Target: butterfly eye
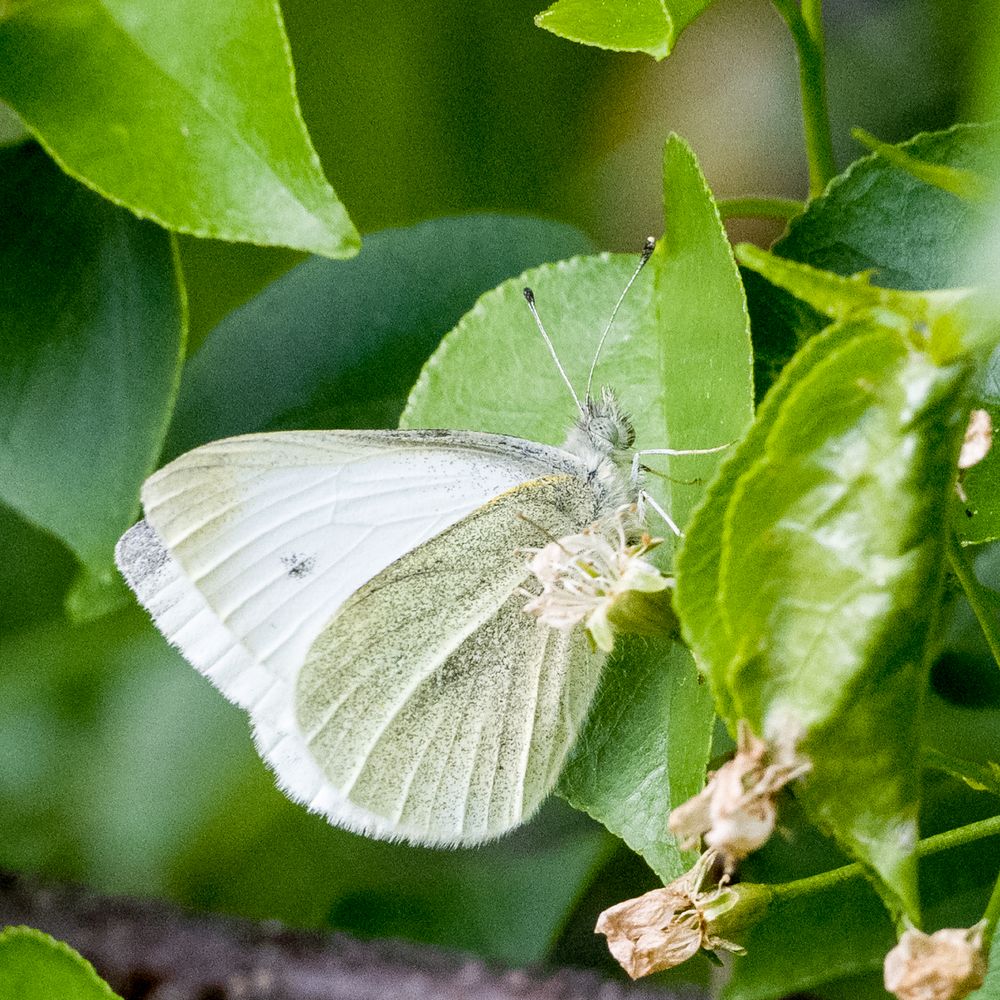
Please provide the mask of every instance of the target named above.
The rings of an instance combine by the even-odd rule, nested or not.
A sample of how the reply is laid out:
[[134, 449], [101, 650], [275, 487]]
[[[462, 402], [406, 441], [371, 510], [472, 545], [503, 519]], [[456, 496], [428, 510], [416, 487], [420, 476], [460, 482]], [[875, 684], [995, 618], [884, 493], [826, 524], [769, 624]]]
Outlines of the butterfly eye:
[[599, 417], [591, 420], [590, 430], [592, 435], [596, 440], [613, 448], [619, 448], [619, 436], [618, 429], [614, 422], [607, 417]]
[[592, 420], [591, 431], [594, 437], [604, 442], [614, 450], [625, 450], [630, 448], [634, 442], [635, 434], [633, 429], [629, 423], [623, 419], [617, 419], [613, 416], [606, 416]]

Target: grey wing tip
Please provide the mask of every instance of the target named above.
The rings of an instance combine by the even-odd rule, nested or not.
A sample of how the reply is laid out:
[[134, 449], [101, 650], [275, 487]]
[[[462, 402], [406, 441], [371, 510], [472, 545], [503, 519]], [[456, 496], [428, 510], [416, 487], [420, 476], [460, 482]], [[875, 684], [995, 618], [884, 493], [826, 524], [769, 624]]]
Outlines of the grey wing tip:
[[150, 588], [149, 584], [154, 582], [160, 571], [169, 560], [169, 554], [156, 533], [144, 518], [122, 535], [115, 547], [115, 562], [125, 580], [141, 600]]

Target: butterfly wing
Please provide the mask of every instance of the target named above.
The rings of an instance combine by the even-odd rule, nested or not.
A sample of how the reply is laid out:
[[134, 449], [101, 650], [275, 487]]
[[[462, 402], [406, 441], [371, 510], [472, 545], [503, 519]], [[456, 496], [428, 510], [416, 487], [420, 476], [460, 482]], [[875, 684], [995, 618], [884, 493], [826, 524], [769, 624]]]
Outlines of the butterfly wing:
[[[250, 711], [262, 745], [292, 793], [345, 825], [372, 826], [364, 816], [340, 816], [314, 799], [328, 782], [281, 775], [278, 761], [302, 756], [301, 749], [282, 742], [288, 707], [294, 704], [296, 678], [315, 640], [347, 598], [400, 557], [442, 532], [490, 499], [523, 481], [558, 470], [583, 477], [580, 461], [563, 451], [514, 438], [466, 432], [316, 432], [251, 435], [215, 442], [185, 454], [147, 480], [142, 493], [146, 518], [123, 536], [116, 553], [120, 569], [165, 636], [228, 697]], [[393, 835], [392, 824], [383, 823], [382, 835]]]
[[582, 629], [554, 630], [524, 613], [525, 596], [519, 589], [529, 581], [524, 549], [579, 530], [599, 515], [593, 491], [579, 477], [558, 476], [526, 483], [495, 499], [385, 569], [350, 598], [314, 642], [298, 678], [295, 712], [257, 729], [259, 744], [289, 792], [327, 814], [333, 821], [370, 834], [398, 836], [423, 844], [475, 843], [494, 837], [527, 818], [551, 789], [590, 705], [604, 657], [593, 651]]
[[316, 636], [342, 602], [361, 585], [400, 556], [515, 484], [566, 466], [575, 460], [560, 450], [500, 436], [449, 432], [328, 432], [316, 431], [250, 435], [213, 442], [183, 455], [148, 479], [141, 492], [146, 518], [121, 538], [115, 555], [120, 569], [163, 633], [233, 701], [248, 709], [272, 686], [293, 680]]

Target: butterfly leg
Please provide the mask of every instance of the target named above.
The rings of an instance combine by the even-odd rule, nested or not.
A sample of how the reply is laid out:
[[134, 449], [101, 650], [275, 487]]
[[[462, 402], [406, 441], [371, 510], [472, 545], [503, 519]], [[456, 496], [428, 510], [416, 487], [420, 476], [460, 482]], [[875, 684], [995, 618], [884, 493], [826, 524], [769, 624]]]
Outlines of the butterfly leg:
[[717, 453], [730, 447], [731, 442], [723, 445], [701, 449], [643, 449], [633, 453], [631, 474], [633, 483], [638, 480], [641, 460], [642, 456], [653, 455], [685, 456]]
[[[633, 486], [638, 485], [641, 471], [641, 460], [644, 455], [658, 455], [681, 456], [716, 453], [731, 447], [731, 442], [723, 445], [702, 449], [671, 449], [667, 448], [638, 450], [633, 453], [630, 476]], [[678, 537], [683, 537], [683, 534], [669, 514], [644, 490], [639, 490], [637, 496], [637, 508], [640, 521], [644, 520], [644, 508], [647, 503], [667, 524], [673, 533]]]
[[683, 537], [683, 533], [668, 513], [645, 490], [640, 490], [638, 494], [638, 508], [640, 519], [643, 519], [644, 505], [647, 504], [661, 517], [671, 530], [678, 538]]

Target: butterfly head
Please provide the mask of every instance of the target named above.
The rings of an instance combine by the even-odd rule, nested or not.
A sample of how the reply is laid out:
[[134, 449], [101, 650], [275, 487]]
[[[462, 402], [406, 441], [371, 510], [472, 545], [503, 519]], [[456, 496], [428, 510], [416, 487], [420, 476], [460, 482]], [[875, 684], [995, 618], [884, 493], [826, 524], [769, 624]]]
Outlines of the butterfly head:
[[632, 449], [635, 439], [635, 431], [630, 419], [612, 390], [604, 386], [599, 399], [588, 397], [574, 429], [577, 433], [586, 437], [591, 445], [599, 452], [613, 458], [618, 457]]
[[588, 480], [599, 489], [602, 509], [609, 511], [636, 500], [636, 485], [629, 473], [635, 434], [631, 421], [612, 391], [604, 388], [599, 399], [588, 397], [568, 434], [564, 447], [584, 462], [588, 469]]

